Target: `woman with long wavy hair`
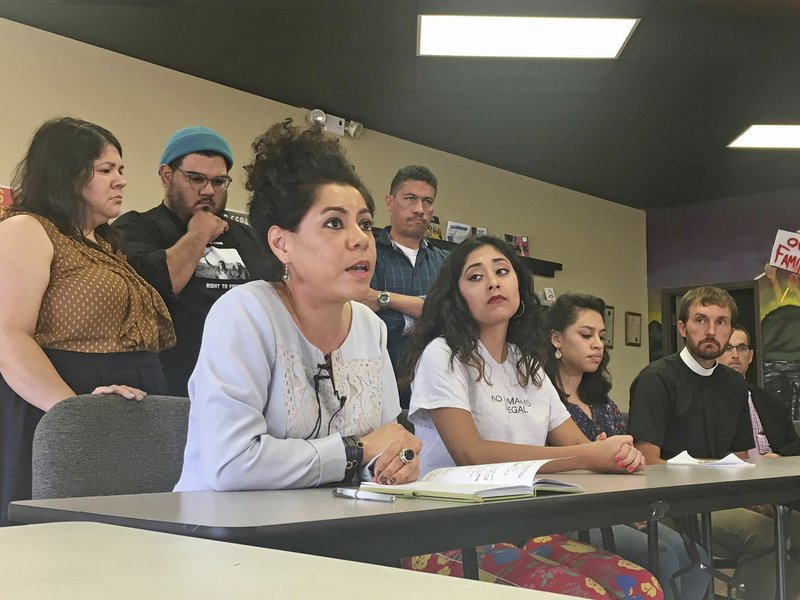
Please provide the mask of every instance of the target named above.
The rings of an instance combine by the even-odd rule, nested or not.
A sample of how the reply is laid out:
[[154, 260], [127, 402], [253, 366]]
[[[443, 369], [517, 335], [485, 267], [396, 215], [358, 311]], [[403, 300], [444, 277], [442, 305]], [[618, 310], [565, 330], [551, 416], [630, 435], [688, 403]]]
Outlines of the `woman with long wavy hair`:
[[[420, 320], [416, 323], [402, 372], [412, 386], [410, 417], [425, 448], [421, 458], [422, 474], [439, 467], [543, 459], [561, 459], [544, 464], [542, 473], [586, 468], [597, 472], [632, 473], [644, 468], [644, 460], [629, 436], [615, 436], [590, 443], [575, 425], [542, 368], [545, 351], [540, 319], [540, 303], [533, 291], [531, 275], [508, 245], [495, 237], [469, 238], [450, 254], [427, 297]], [[529, 539], [521, 548], [506, 543], [479, 548], [480, 568], [515, 585], [587, 597], [660, 598], [660, 586], [649, 572], [612, 554], [558, 535]], [[426, 562], [418, 558], [411, 565], [419, 570], [434, 570], [442, 560], [460, 564], [457, 551], [440, 553]]]
[[[544, 329], [547, 333], [547, 358], [544, 369], [574, 421], [588, 439], [593, 441], [600, 436], [611, 436], [626, 432], [626, 424], [621, 412], [610, 396], [611, 382], [608, 367], [610, 357], [605, 345], [604, 300], [592, 295], [567, 293], [560, 295], [546, 313]], [[659, 552], [659, 580], [664, 583], [665, 597], [670, 600], [676, 590], [682, 598], [702, 598], [711, 578], [692, 564], [679, 533], [663, 524], [658, 524]], [[642, 523], [633, 526], [617, 525], [613, 527], [615, 552], [634, 562], [646, 561], [648, 556], [648, 540]], [[601, 539], [599, 530], [590, 530], [591, 542], [597, 542]], [[704, 551], [697, 546], [698, 555], [705, 557]]]

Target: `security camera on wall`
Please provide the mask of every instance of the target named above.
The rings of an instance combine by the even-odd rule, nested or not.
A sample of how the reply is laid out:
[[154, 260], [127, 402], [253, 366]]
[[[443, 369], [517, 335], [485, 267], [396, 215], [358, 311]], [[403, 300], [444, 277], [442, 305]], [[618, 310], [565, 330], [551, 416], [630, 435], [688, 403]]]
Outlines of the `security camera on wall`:
[[330, 133], [341, 136], [347, 135], [352, 138], [356, 138], [360, 136], [363, 131], [363, 125], [359, 122], [350, 120], [326, 113], [320, 109], [313, 109], [308, 114], [306, 120], [310, 123], [322, 125], [324, 130]]

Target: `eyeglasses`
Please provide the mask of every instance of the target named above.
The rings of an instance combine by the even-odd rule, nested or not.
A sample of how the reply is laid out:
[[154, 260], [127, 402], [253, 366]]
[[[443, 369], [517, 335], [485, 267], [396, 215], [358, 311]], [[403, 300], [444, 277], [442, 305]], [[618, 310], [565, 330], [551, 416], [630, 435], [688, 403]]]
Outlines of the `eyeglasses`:
[[193, 189], [199, 192], [206, 188], [209, 182], [210, 182], [215, 192], [225, 191], [233, 180], [227, 175], [210, 178], [203, 174], [191, 171], [186, 171], [176, 166], [175, 170], [180, 171], [186, 178]]
[[[334, 384], [332, 373], [332, 367], [329, 361], [323, 364], [318, 364], [318, 373], [313, 377], [314, 383], [315, 396], [317, 405], [317, 418], [311, 432], [304, 439], [308, 440], [316, 437], [321, 433], [322, 417], [322, 413], [321, 402], [319, 394], [320, 388], [320, 382], [324, 380], [330, 380], [334, 396], [339, 403], [339, 407], [330, 417], [327, 428], [327, 435], [330, 435], [331, 424], [334, 418], [343, 408], [347, 399], [347, 396], [340, 396]], [[330, 360], [327, 355], [326, 360]]]
[[740, 343], [740, 344], [733, 346], [730, 344], [725, 345], [725, 352], [730, 352], [735, 349], [738, 353], [742, 353], [746, 352], [750, 349], [750, 345], [746, 343]]

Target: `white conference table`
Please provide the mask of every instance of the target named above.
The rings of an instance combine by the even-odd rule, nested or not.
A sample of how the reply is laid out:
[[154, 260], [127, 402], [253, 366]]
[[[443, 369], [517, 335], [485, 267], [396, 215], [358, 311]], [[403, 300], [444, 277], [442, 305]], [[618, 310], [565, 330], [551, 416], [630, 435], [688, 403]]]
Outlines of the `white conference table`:
[[[254, 492], [190, 492], [22, 501], [10, 504], [9, 519], [22, 523], [87, 520], [373, 563], [388, 563], [407, 556], [455, 548], [468, 548], [500, 541], [518, 541], [530, 536], [653, 519], [654, 515], [682, 516], [756, 504], [788, 505], [800, 500], [800, 457], [760, 460], [755, 468], [651, 466], [643, 473], [631, 475], [603, 475], [588, 473], [559, 474], [558, 478], [582, 485], [585, 492], [482, 504], [459, 504], [439, 501], [399, 500], [394, 504], [333, 498], [330, 488]], [[776, 569], [782, 574], [784, 552], [779, 553]]]
[[29, 600], [41, 599], [78, 600], [105, 598], [120, 600], [148, 598], [190, 598], [194, 600], [225, 598], [320, 598], [350, 600], [354, 598], [376, 596], [390, 600], [429, 597], [483, 600], [488, 597], [502, 599], [559, 600], [568, 596], [341, 560], [95, 523], [71, 522], [0, 528], [0, 597]]

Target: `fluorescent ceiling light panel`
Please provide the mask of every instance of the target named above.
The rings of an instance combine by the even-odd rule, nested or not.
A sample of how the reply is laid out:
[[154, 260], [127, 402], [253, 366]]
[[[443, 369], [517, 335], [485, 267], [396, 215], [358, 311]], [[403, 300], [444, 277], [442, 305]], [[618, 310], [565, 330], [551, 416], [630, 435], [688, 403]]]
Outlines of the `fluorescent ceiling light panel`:
[[800, 125], [752, 125], [745, 131], [728, 145], [731, 148], [762, 148], [785, 149], [800, 149]]
[[617, 58], [640, 19], [592, 18], [556, 18], [477, 16], [419, 15], [417, 53], [421, 56], [521, 57], [560, 58]]

